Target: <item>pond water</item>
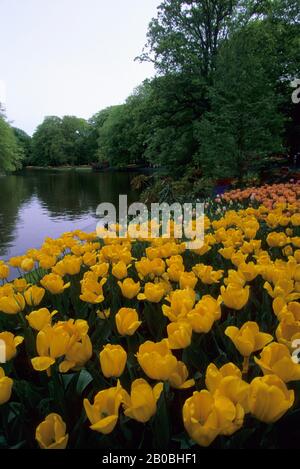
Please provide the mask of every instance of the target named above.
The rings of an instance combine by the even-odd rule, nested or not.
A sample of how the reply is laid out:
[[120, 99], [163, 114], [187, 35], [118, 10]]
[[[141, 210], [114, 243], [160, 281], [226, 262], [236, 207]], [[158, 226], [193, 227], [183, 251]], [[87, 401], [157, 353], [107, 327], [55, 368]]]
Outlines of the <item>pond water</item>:
[[118, 206], [118, 200], [119, 194], [127, 194], [129, 204], [137, 199], [138, 195], [131, 190], [130, 181], [136, 174], [123, 172], [99, 173], [86, 170], [43, 170], [27, 169], [21, 172], [10, 175], [0, 175], [0, 258], [3, 259], [22, 254], [29, 248], [39, 248], [47, 236], [58, 237], [65, 231], [76, 229], [94, 230], [98, 221], [96, 214], [96, 207], [103, 202], [110, 202]]

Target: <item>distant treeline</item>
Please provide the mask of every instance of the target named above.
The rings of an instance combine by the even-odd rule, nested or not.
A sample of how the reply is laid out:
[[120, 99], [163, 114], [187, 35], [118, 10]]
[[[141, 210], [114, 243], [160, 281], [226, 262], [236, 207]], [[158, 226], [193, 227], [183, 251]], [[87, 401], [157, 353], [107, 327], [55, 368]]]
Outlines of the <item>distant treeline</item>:
[[22, 164], [44, 166], [75, 165], [97, 163], [120, 167], [135, 163], [162, 167], [174, 177], [193, 171], [208, 177], [237, 177], [258, 172], [267, 167], [273, 154], [300, 151], [300, 104], [293, 104], [291, 82], [300, 76], [300, 17], [299, 0], [188, 0], [164, 0], [159, 7], [157, 16], [149, 24], [146, 45], [142, 54], [137, 60], [153, 62], [157, 72], [155, 78], [144, 81], [123, 104], [102, 110], [87, 121], [73, 116], [58, 117], [50, 116], [36, 129], [32, 139], [19, 129], [9, 130], [4, 118], [0, 118], [0, 136], [3, 132], [10, 143], [4, 149], [4, 157], [0, 152], [0, 166], [10, 169]]

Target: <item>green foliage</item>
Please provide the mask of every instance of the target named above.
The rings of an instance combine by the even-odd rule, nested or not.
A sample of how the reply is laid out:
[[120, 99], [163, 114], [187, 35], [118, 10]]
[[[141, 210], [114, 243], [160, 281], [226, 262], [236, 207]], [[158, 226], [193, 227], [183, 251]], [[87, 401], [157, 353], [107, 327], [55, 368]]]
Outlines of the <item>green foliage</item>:
[[85, 143], [89, 133], [90, 126], [85, 120], [72, 116], [65, 116], [61, 118], [54, 116], [50, 116], [45, 118], [42, 124], [37, 127], [32, 139], [32, 163], [41, 166], [49, 166], [47, 165], [58, 166], [64, 164], [74, 165], [87, 163], [87, 159]]
[[278, 110], [279, 103], [275, 90], [275, 86], [267, 72], [263, 58], [259, 52], [262, 38], [260, 34], [261, 30], [253, 23], [250, 28], [235, 35], [221, 50], [218, 57], [217, 66], [211, 91], [211, 109], [196, 127], [200, 148], [195, 158], [195, 162], [203, 168], [206, 176], [229, 176], [240, 177], [247, 172], [261, 169], [268, 164], [268, 156], [275, 152], [282, 152], [281, 139], [283, 128], [283, 117]]
[[194, 0], [164, 0], [158, 8], [157, 18], [152, 19], [148, 31], [146, 48], [140, 59], [153, 61], [159, 72], [163, 73], [188, 71], [199, 72], [204, 78], [208, 76], [214, 64], [214, 60], [219, 44], [227, 35], [230, 22], [240, 2], [236, 0], [212, 0], [208, 1]]
[[186, 171], [183, 177], [175, 179], [169, 175], [162, 172], [155, 173], [151, 176], [139, 175], [132, 179], [131, 183], [133, 190], [142, 190], [141, 200], [147, 204], [154, 203], [164, 203], [162, 202], [171, 203], [176, 202], [183, 203], [198, 199], [202, 200], [211, 196], [215, 185], [215, 179], [204, 177], [200, 171], [190, 167]]
[[299, 129], [300, 125], [298, 107], [292, 103], [290, 82], [299, 74], [300, 21], [298, 0], [162, 0], [157, 15], [149, 24], [146, 47], [138, 60], [152, 62], [157, 70], [157, 76], [143, 82], [122, 105], [109, 107], [97, 113], [87, 121], [71, 116], [60, 117], [50, 116], [37, 128], [32, 140], [32, 154], [29, 150], [29, 140], [18, 131], [14, 131], [25, 154], [26, 163], [44, 166], [74, 165], [95, 163], [116, 168], [124, 168], [135, 164], [157, 168], [179, 183], [179, 194], [182, 181], [188, 181], [190, 168], [206, 180], [198, 184], [199, 190], [192, 184], [192, 192], [206, 193], [207, 180], [220, 177], [236, 177], [241, 181], [245, 174], [256, 174], [258, 178], [261, 171], [272, 164], [272, 155], [284, 151], [294, 153], [300, 151]]
[[22, 150], [24, 154], [24, 162], [22, 163], [26, 164], [30, 163], [31, 155], [31, 138], [26, 132], [21, 129], [14, 127], [13, 126], [13, 131], [17, 141]]
[[22, 160], [24, 155], [23, 151], [16, 138], [13, 130], [10, 126], [6, 121], [3, 115], [0, 112], [0, 171], [13, 171], [22, 167]]
[[43, 123], [38, 126], [32, 138], [32, 162], [37, 165], [44, 166], [52, 165], [56, 166], [64, 163], [63, 142], [63, 136], [61, 126], [61, 119], [54, 116], [49, 116], [44, 119]]
[[134, 139], [134, 130], [132, 124], [132, 119], [126, 105], [114, 106], [110, 111], [109, 115], [99, 130], [99, 137], [98, 141], [99, 145], [99, 155], [100, 159], [109, 161], [111, 166], [122, 167], [135, 162], [135, 153], [132, 149], [132, 142]]
[[95, 162], [101, 160], [100, 150], [98, 142], [99, 136], [99, 129], [103, 126], [111, 111], [112, 107], [108, 107], [100, 111], [91, 117], [88, 122], [89, 126], [89, 132], [85, 142], [85, 151], [88, 155], [88, 162]]

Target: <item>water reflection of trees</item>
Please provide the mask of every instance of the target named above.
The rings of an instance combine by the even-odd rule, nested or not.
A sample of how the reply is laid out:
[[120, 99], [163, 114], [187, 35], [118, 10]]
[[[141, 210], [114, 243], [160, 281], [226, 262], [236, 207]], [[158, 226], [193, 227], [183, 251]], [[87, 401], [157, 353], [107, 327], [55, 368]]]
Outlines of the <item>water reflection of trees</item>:
[[[27, 206], [34, 195], [49, 213], [51, 218], [65, 218], [71, 220], [91, 214], [95, 215], [98, 204], [102, 202], [113, 202], [117, 207], [119, 194], [129, 194], [129, 202], [134, 201], [135, 194], [130, 190], [130, 181], [133, 175], [126, 173], [97, 173], [85, 171], [46, 171], [28, 170], [18, 174], [0, 177], [0, 257], [14, 240], [14, 233], [17, 225], [20, 208]], [[35, 220], [38, 226], [39, 221]]]
[[0, 176], [0, 255], [3, 255], [7, 248], [14, 240], [14, 233], [18, 220], [18, 215], [20, 207], [31, 199], [32, 191], [27, 180], [21, 176], [17, 175], [10, 175], [8, 176]]
[[111, 202], [118, 205], [118, 200], [119, 194], [130, 194], [130, 180], [132, 176], [126, 173], [99, 173], [79, 171], [68, 171], [64, 172], [58, 171], [56, 172], [44, 172], [37, 177], [35, 181], [35, 192], [38, 198], [47, 209], [52, 217], [59, 217], [66, 216], [71, 219], [91, 213], [94, 215], [98, 204], [102, 202]]

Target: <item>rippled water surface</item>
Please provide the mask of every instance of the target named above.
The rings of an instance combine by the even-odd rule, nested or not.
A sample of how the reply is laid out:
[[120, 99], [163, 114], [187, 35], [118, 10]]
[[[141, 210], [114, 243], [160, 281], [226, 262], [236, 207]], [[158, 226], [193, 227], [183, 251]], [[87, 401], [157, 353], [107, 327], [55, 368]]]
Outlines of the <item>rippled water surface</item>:
[[46, 236], [57, 237], [63, 232], [78, 228], [91, 230], [95, 229], [98, 220], [96, 216], [96, 207], [103, 202], [110, 202], [118, 206], [118, 200], [119, 194], [127, 194], [129, 203], [136, 200], [137, 195], [131, 190], [130, 181], [135, 174], [122, 172], [98, 173], [86, 170], [25, 170], [19, 173], [0, 177], [0, 256], [5, 259], [9, 257], [22, 254], [28, 249], [34, 247], [39, 248]]

